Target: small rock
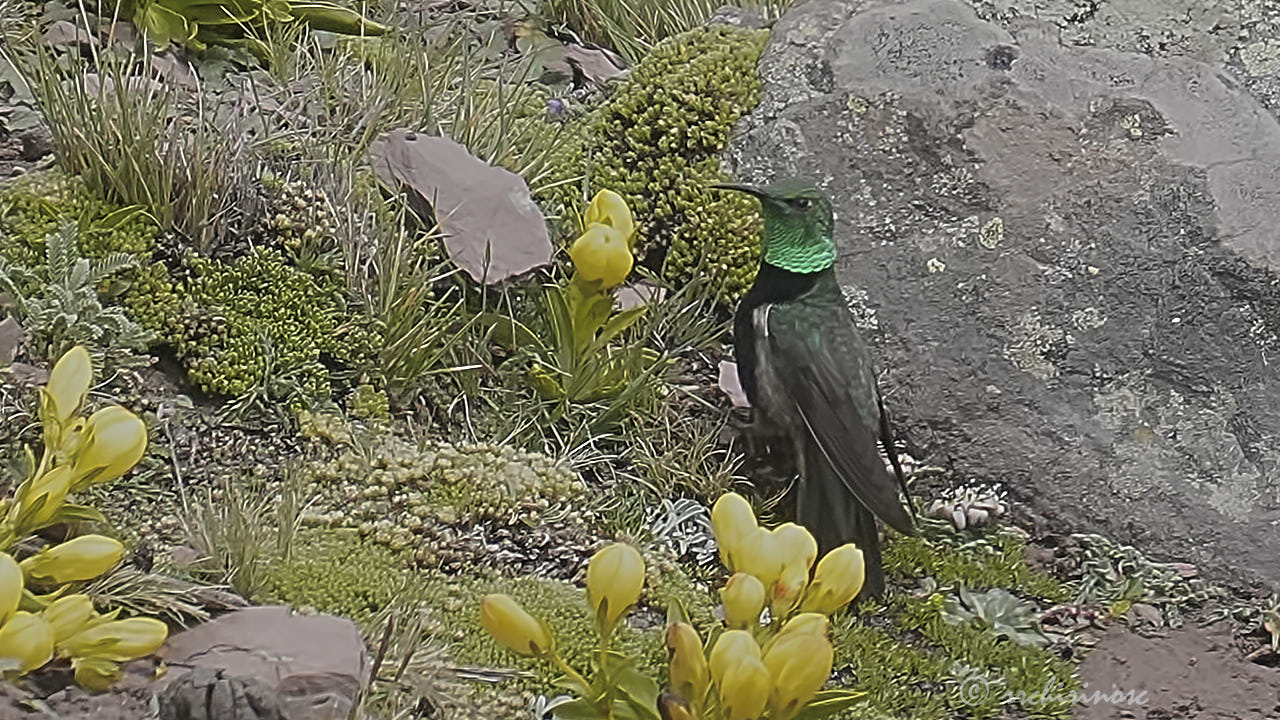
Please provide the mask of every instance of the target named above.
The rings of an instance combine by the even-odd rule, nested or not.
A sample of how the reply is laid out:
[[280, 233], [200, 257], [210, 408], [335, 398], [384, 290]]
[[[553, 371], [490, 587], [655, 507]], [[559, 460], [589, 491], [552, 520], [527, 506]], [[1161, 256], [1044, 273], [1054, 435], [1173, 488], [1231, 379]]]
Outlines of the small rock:
[[761, 29], [766, 27], [766, 22], [760, 15], [740, 7], [725, 4], [717, 9], [705, 24], [710, 26], [719, 24], [750, 29]]
[[74, 23], [64, 20], [59, 20], [51, 25], [44, 35], [44, 42], [50, 46], [61, 47], [76, 45], [98, 45], [97, 39], [84, 30], [78, 27]]
[[[213, 684], [219, 691], [248, 693], [260, 683], [280, 696], [284, 720], [346, 720], [368, 676], [368, 661], [363, 638], [357, 626], [349, 620], [329, 615], [298, 616], [283, 606], [242, 608], [171, 637], [161, 652], [170, 667], [222, 671], [220, 677], [245, 679], [247, 684]], [[190, 673], [171, 672], [164, 680], [163, 692]], [[189, 683], [214, 682], [208, 674], [193, 678]]]
[[6, 317], [0, 324], [0, 364], [7, 365], [12, 363], [25, 336], [25, 332], [21, 325], [12, 317]]
[[731, 400], [734, 406], [740, 408], [749, 408], [750, 404], [739, 382], [736, 363], [731, 361], [721, 361], [719, 367], [719, 387]]

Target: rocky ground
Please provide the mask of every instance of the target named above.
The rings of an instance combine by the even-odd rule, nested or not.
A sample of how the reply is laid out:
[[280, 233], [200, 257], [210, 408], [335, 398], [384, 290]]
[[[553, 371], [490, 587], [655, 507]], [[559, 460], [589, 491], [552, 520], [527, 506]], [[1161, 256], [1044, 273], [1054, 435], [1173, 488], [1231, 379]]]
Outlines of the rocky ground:
[[[500, 3], [382, 7], [377, 15], [419, 42], [459, 23], [473, 56], [429, 44], [439, 68], [532, 57], [538, 82], [523, 101], [475, 99], [474, 115], [431, 115], [446, 144], [422, 118], [432, 99], [465, 97], [398, 45], [332, 66], [315, 59], [342, 46], [331, 37], [269, 73], [224, 50], [160, 55], [158, 82], [203, 89], [245, 154], [221, 167], [247, 176], [203, 231], [173, 217], [138, 257], [163, 265], [172, 289], [138, 302], [100, 290], [138, 319], [182, 293], [182, 310], [143, 351], [106, 347], [114, 361], [93, 402], [121, 402], [147, 421], [151, 448], [133, 474], [88, 496], [130, 546], [129, 560], [92, 592], [100, 605], [165, 616], [176, 628], [159, 662], [136, 661], [111, 693], [87, 694], [58, 666], [4, 687], [0, 717], [139, 718], [551, 717], [552, 677], [498, 649], [474, 622], [479, 594], [508, 591], [554, 623], [579, 658], [589, 622], [578, 607], [586, 557], [614, 537], [637, 542], [650, 562], [649, 588], [625, 641], [660, 673], [665, 605], [675, 598], [712, 624], [720, 575], [706, 509], [722, 490], [740, 487], [783, 519], [790, 460], [745, 441], [721, 363], [731, 356], [725, 320], [752, 262], [755, 225], [696, 190], [721, 170], [747, 182], [804, 173], [835, 199], [845, 297], [876, 354], [925, 527], [921, 538], [889, 538], [885, 557], [894, 591], [882, 606], [862, 608], [837, 627], [834, 686], [867, 689], [867, 705], [840, 718], [1106, 718], [1263, 720], [1280, 717], [1280, 455], [1275, 371], [1280, 163], [1280, 9], [1264, 2], [800, 0], [777, 20], [722, 8], [713, 27], [770, 27], [768, 34], [712, 34], [654, 51], [568, 15], [544, 27]], [[529, 219], [582, 200], [568, 191], [591, 166], [591, 189], [618, 188], [643, 222], [641, 257], [651, 279], [625, 289], [626, 304], [661, 297], [627, 344], [664, 353], [670, 369], [609, 427], [591, 425], [600, 404], [550, 413], [528, 381], [529, 356], [467, 321], [499, 305], [547, 337], [534, 300], [543, 268], [575, 231]], [[26, 255], [32, 206], [48, 203], [98, 229], [111, 210], [53, 191], [25, 195], [20, 179], [61, 172], [36, 89], [0, 57], [0, 214], [0, 250]], [[10, 296], [0, 338], [5, 485], [22, 474], [19, 446], [40, 442], [32, 398], [47, 376], [46, 338]], [[406, 194], [412, 250], [436, 335], [394, 311], [414, 293], [388, 294], [387, 243], [404, 242], [360, 191], [375, 178]], [[54, 3], [22, 13], [39, 20], [38, 41], [62, 54], [90, 42], [72, 9]], [[400, 126], [356, 162], [369, 177], [345, 179], [324, 150]], [[434, 204], [499, 196], [515, 199], [454, 215], [444, 241], [422, 239]], [[406, 74], [443, 83], [430, 91], [378, 79]], [[500, 136], [483, 119], [506, 117], [521, 130]], [[692, 269], [697, 247], [713, 247], [717, 263]], [[268, 334], [281, 351], [260, 357], [255, 333]], [[709, 293], [690, 280], [709, 272], [717, 284]], [[386, 351], [416, 344], [446, 355]], [[281, 188], [261, 168], [296, 178]], [[263, 249], [285, 259], [246, 263]], [[278, 364], [249, 381], [255, 361]], [[714, 93], [728, 110], [693, 100]], [[517, 277], [499, 288], [488, 273]]]

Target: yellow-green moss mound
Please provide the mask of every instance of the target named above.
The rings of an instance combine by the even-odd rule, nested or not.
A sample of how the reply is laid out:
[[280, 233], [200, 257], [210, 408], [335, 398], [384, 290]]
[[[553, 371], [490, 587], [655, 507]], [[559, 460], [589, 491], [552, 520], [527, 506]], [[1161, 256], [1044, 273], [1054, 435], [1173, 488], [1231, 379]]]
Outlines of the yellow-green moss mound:
[[259, 247], [228, 264], [193, 255], [186, 260], [191, 273], [183, 289], [189, 313], [176, 343], [191, 380], [207, 392], [235, 397], [261, 387], [269, 398], [280, 400], [330, 396], [332, 391], [326, 358], [355, 363], [362, 352], [368, 352], [370, 342], [350, 316], [341, 276], [335, 271], [307, 272], [288, 262], [279, 250]]
[[360, 623], [388, 607], [405, 587], [406, 577], [398, 558], [393, 551], [364, 539], [350, 530], [304, 529], [293, 539], [290, 557], [272, 559], [264, 576], [260, 600], [287, 604], [297, 608], [310, 608], [351, 618]]
[[672, 282], [685, 282], [696, 274], [710, 276], [721, 300], [733, 303], [751, 284], [759, 259], [759, 219], [753, 199], [736, 194], [707, 189], [707, 184], [724, 180], [719, 159], [736, 121], [759, 102], [760, 84], [755, 67], [769, 32], [713, 25], [689, 31], [660, 42], [648, 56], [635, 67], [627, 81], [601, 109], [593, 135], [590, 172], [592, 192], [606, 187], [621, 194], [633, 208], [640, 231], [641, 250], [665, 249], [663, 275]]
[[[580, 507], [587, 496], [587, 488], [571, 469], [541, 454], [521, 452], [510, 447], [482, 444], [462, 445], [436, 444], [423, 448], [390, 435], [373, 440], [369, 446], [349, 449], [334, 460], [311, 466], [308, 471], [317, 501], [304, 519], [310, 525], [354, 528], [371, 540], [397, 550], [407, 550], [417, 564], [426, 566], [465, 567], [474, 563], [527, 561], [532, 567], [549, 556], [568, 573], [580, 563], [580, 550], [554, 554], [524, 546], [533, 529], [557, 537], [562, 544], [576, 545], [586, 518]], [[494, 543], [504, 544], [514, 555], [496, 559], [485, 549]], [[501, 533], [487, 535], [476, 530], [479, 524]], [[551, 546], [545, 537], [535, 542]]]

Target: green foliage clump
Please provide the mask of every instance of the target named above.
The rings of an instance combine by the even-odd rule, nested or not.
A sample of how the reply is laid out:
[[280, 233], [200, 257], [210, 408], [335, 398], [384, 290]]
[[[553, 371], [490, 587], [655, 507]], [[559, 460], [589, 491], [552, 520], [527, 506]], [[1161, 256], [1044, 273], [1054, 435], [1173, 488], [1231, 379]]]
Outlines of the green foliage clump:
[[869, 694], [863, 706], [840, 716], [844, 718], [900, 718], [914, 720], [940, 720], [950, 717], [941, 689], [947, 676], [948, 667], [945, 661], [896, 638], [886, 630], [861, 624], [852, 616], [845, 614], [832, 623], [832, 642], [835, 650], [837, 673], [847, 672], [853, 676], [848, 685]]
[[351, 415], [356, 418], [367, 419], [387, 419], [390, 415], [389, 399], [386, 392], [368, 383], [360, 383], [353, 392], [349, 401]]
[[509, 524], [522, 521], [535, 524], [553, 515], [564, 516], [587, 495], [586, 485], [567, 467], [542, 454], [521, 452], [510, 447], [483, 444], [463, 445], [440, 444], [423, 449], [391, 436], [375, 439], [368, 448], [351, 448], [332, 461], [314, 465], [308, 470], [318, 501], [303, 520], [312, 524], [358, 528], [363, 535], [397, 550], [412, 549], [416, 561], [430, 565], [448, 542], [448, 527], [486, 522]]
[[997, 531], [974, 541], [951, 532], [910, 536], [893, 535], [884, 548], [884, 565], [888, 574], [903, 578], [931, 577], [941, 586], [960, 585], [975, 589], [1004, 588], [1051, 602], [1066, 602], [1070, 593], [1057, 579], [1028, 565], [1026, 543], [1021, 537], [1006, 531]]
[[203, 257], [189, 256], [186, 262], [192, 272], [184, 287], [185, 300], [194, 310], [189, 312], [176, 344], [192, 380], [205, 391], [234, 397], [262, 387], [271, 399], [323, 398], [331, 396], [330, 373], [324, 361], [326, 357], [355, 364], [368, 345], [351, 326], [343, 282], [338, 272], [307, 272], [287, 262], [279, 251], [269, 248], [256, 248], [231, 263], [221, 263]]
[[0, 256], [12, 263], [31, 266], [44, 261], [46, 237], [60, 230], [62, 222], [68, 219], [75, 222], [79, 231], [76, 249], [87, 259], [102, 259], [113, 253], [128, 253], [149, 258], [160, 232], [154, 221], [139, 207], [119, 207], [97, 197], [80, 178], [55, 169], [19, 177], [0, 186]]
[[711, 277], [720, 299], [731, 304], [750, 286], [759, 262], [759, 229], [758, 208], [751, 198], [707, 188], [710, 183], [725, 180], [719, 157], [737, 120], [758, 102], [761, 85], [754, 69], [769, 32], [717, 25], [695, 29], [662, 41], [634, 69], [625, 83], [600, 111], [597, 127], [593, 131], [591, 190], [610, 189], [621, 194], [633, 210], [640, 230], [638, 249], [666, 248], [663, 273], [670, 282], [686, 282], [696, 274]]
[[308, 528], [300, 531], [291, 544], [290, 557], [272, 559], [264, 573], [261, 591], [264, 600], [341, 615], [360, 622], [381, 611], [392, 603], [405, 582], [405, 574], [395, 553], [384, 547], [368, 541], [351, 531]]
[[81, 257], [77, 250], [78, 229], [74, 221], [64, 220], [61, 228], [47, 237], [44, 246], [46, 261], [44, 265], [23, 267], [0, 257], [0, 288], [12, 293], [17, 303], [20, 319], [34, 336], [35, 353], [51, 361], [77, 345], [83, 345], [101, 357], [124, 360], [134, 352], [145, 350], [154, 338], [152, 334], [131, 320], [120, 307], [103, 306], [98, 287], [116, 275], [137, 265], [134, 256], [124, 253], [113, 253], [104, 258], [92, 260]]

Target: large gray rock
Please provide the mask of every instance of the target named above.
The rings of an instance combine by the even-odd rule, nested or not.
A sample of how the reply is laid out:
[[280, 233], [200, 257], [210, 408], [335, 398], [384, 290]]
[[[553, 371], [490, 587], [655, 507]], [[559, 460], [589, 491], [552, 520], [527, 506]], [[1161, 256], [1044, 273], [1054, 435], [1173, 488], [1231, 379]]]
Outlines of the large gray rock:
[[[1146, 53], [1062, 44], [1059, 24], [1009, 13], [990, 23], [960, 0], [919, 0], [903, 3], [802, 0], [777, 24], [760, 66], [766, 85], [761, 106], [744, 121], [728, 159], [739, 178], [760, 182], [784, 173], [813, 176], [835, 198], [842, 254], [839, 272], [885, 372], [885, 386], [901, 432], [913, 446], [965, 477], [1007, 483], [1013, 498], [1061, 528], [1101, 530], [1161, 557], [1197, 562], [1211, 578], [1280, 583], [1280, 275], [1280, 123], [1240, 83], [1197, 57], [1219, 60], [1227, 51], [1196, 45], [1196, 53]], [[1110, 25], [1108, 37], [1130, 37]]]

